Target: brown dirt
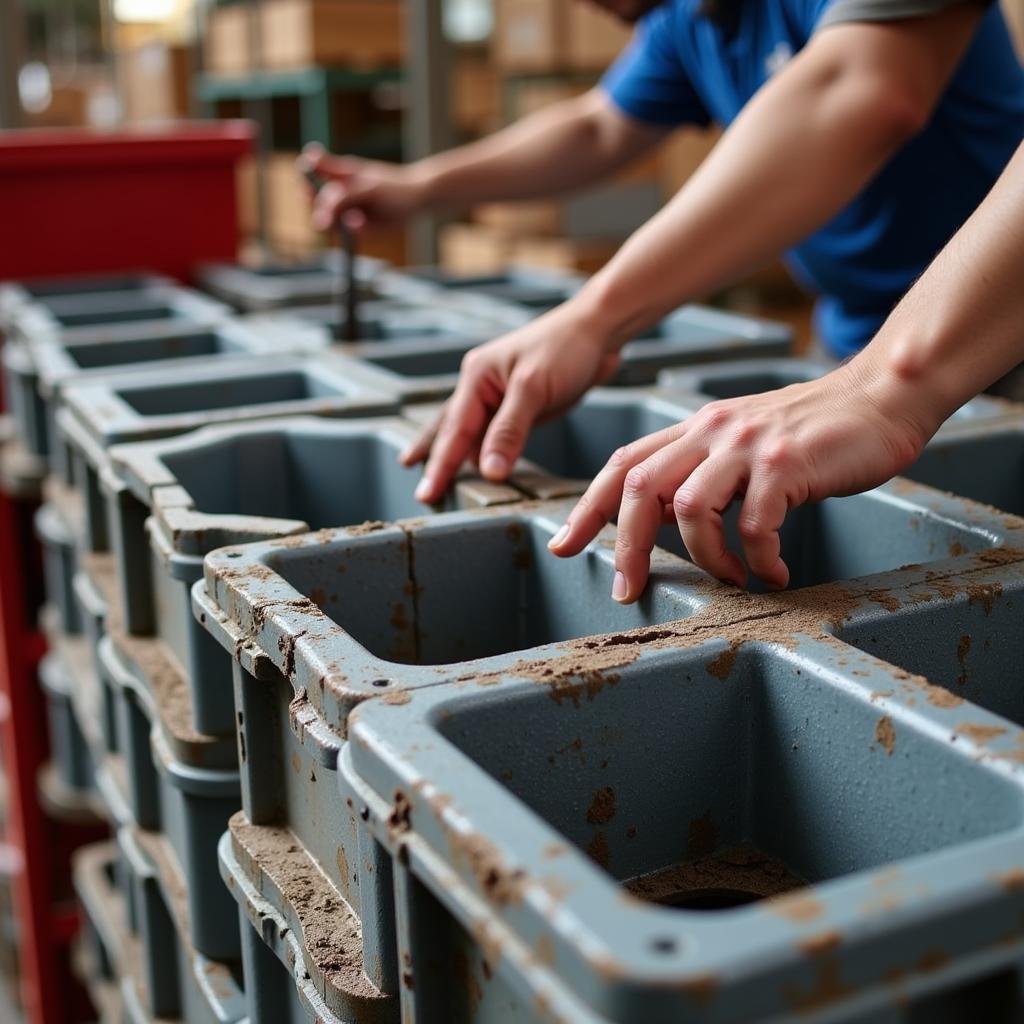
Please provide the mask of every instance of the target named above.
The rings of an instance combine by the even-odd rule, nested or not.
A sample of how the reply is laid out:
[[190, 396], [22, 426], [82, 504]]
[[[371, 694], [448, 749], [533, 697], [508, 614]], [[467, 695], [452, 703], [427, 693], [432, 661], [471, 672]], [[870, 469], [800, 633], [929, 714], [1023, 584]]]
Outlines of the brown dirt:
[[782, 861], [764, 854], [748, 843], [634, 878], [623, 883], [625, 889], [635, 897], [653, 903], [672, 904], [681, 893], [696, 893], [709, 890], [731, 890], [755, 894], [761, 899], [782, 895], [806, 886], [806, 881], [794, 873]]
[[526, 873], [521, 869], [511, 869], [507, 867], [500, 852], [480, 833], [452, 833], [449, 838], [449, 848], [453, 860], [465, 860], [476, 879], [485, 897], [497, 905], [502, 906], [520, 902]]
[[876, 724], [875, 733], [875, 738], [890, 757], [893, 753], [895, 748], [896, 738], [895, 728], [891, 716], [885, 715], [880, 718]]
[[616, 814], [616, 799], [614, 790], [610, 785], [594, 792], [592, 801], [586, 813], [586, 821], [591, 824], [607, 824]]
[[306, 967], [321, 992], [332, 989], [368, 1007], [388, 999], [367, 979], [362, 966], [362, 935], [360, 923], [290, 830], [278, 827], [252, 826], [240, 811], [229, 822], [236, 855], [262, 891], [267, 892], [269, 886], [260, 882], [265, 877], [281, 894], [301, 932], [306, 955]]

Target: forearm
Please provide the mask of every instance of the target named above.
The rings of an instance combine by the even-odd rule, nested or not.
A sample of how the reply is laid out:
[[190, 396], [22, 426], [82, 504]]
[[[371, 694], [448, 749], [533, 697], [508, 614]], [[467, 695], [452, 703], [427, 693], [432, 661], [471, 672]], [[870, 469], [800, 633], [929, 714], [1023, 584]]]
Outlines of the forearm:
[[481, 201], [526, 199], [559, 195], [610, 175], [656, 144], [664, 136], [662, 131], [633, 122], [617, 111], [598, 89], [585, 95], [538, 112], [483, 140], [427, 158], [413, 166], [424, 181], [429, 204], [434, 208], [459, 209]]
[[578, 309], [606, 329], [608, 345], [619, 346], [675, 306], [737, 279], [815, 231], [843, 209], [926, 122], [967, 43], [976, 13], [971, 8], [950, 12], [945, 35], [920, 46], [916, 62], [907, 57], [912, 73], [893, 69], [912, 49], [905, 36], [931, 32], [934, 27], [857, 26], [828, 30], [755, 95], [702, 166], [661, 213], [633, 235], [616, 256], [579, 296]]
[[870, 391], [884, 395], [891, 406], [902, 405], [927, 438], [957, 408], [1024, 360], [1024, 292], [1020, 285], [1024, 251], [1024, 147], [1020, 148], [986, 199], [891, 314], [872, 343], [849, 364]]

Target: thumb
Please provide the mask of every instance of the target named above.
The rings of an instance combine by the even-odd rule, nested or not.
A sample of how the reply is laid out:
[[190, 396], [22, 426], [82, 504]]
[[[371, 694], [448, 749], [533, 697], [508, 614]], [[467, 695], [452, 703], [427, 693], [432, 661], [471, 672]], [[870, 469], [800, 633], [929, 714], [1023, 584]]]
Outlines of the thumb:
[[530, 430], [540, 407], [536, 390], [528, 387], [520, 380], [513, 377], [505, 396], [486, 433], [482, 444], [479, 464], [482, 475], [489, 480], [504, 480], [509, 474], [524, 448]]
[[344, 180], [357, 173], [361, 169], [363, 161], [357, 157], [330, 154], [320, 143], [313, 142], [306, 145], [302, 151], [298, 160], [300, 170], [304, 172], [310, 170], [325, 177]]

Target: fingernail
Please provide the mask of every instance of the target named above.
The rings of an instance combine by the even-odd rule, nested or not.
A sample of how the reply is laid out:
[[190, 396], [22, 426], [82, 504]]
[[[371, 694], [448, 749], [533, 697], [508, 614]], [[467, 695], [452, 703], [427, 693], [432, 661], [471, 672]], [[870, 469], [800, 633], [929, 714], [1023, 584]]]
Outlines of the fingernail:
[[548, 548], [552, 549], [559, 546], [566, 538], [569, 532], [569, 524], [564, 524], [550, 540], [548, 543]]
[[423, 477], [415, 489], [414, 495], [415, 499], [422, 502], [426, 501], [428, 497], [432, 492], [432, 481], [427, 477]]
[[615, 601], [624, 601], [627, 595], [627, 583], [624, 575], [621, 571], [617, 571], [614, 578], [611, 596]]
[[492, 478], [504, 478], [509, 473], [509, 462], [504, 456], [497, 453], [490, 453], [482, 460], [481, 467], [481, 471], [485, 477]]

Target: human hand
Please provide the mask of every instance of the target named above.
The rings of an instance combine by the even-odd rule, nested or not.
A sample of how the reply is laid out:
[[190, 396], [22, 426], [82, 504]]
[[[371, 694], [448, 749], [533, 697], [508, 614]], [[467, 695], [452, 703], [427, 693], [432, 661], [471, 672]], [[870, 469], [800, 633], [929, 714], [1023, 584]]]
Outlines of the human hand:
[[610, 351], [600, 329], [588, 325], [567, 304], [511, 333], [470, 350], [463, 359], [458, 384], [436, 424], [427, 430], [401, 456], [402, 465], [412, 466], [426, 460], [423, 477], [415, 493], [418, 500], [428, 504], [438, 501], [466, 458], [477, 462], [483, 477], [496, 481], [505, 479], [523, 451], [531, 426], [562, 414], [592, 386], [608, 379], [619, 365], [618, 351]]
[[[882, 483], [912, 463], [938, 425], [909, 412], [911, 405], [892, 383], [863, 372], [853, 362], [817, 380], [762, 394], [713, 402], [683, 422], [636, 441], [616, 451], [591, 484], [548, 547], [563, 558], [578, 554], [607, 522], [618, 518], [613, 599], [628, 604], [638, 599], [646, 583], [658, 528], [674, 521], [693, 562], [715, 576], [742, 587], [747, 583], [748, 569], [773, 590], [786, 587], [790, 573], [781, 556], [779, 531], [788, 512], [805, 503], [861, 492]], [[738, 524], [745, 563], [726, 546], [722, 516], [734, 500], [742, 502]]]
[[298, 160], [298, 170], [305, 175], [314, 174], [327, 180], [315, 195], [312, 216], [314, 225], [321, 230], [328, 230], [343, 216], [348, 226], [354, 230], [402, 223], [426, 205], [426, 185], [413, 165], [401, 165], [349, 156], [337, 156], [327, 153], [320, 144], [313, 143], [305, 147]]

